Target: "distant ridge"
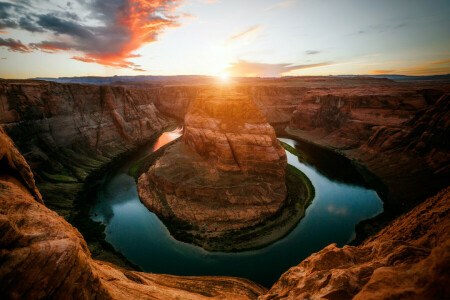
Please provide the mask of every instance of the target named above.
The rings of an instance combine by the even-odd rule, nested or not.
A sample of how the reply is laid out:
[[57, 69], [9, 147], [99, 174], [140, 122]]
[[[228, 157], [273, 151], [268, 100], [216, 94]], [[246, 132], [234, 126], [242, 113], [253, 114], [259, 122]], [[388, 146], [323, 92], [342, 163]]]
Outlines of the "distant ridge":
[[[216, 76], [198, 75], [170, 75], [166, 76], [150, 75], [126, 76], [116, 76], [105, 77], [99, 76], [63, 77], [53, 78], [45, 77], [29, 78], [32, 80], [41, 80], [62, 83], [94, 84], [101, 85], [132, 83], [148, 83], [169, 82], [173, 84], [186, 83], [207, 83], [212, 80], [216, 80]], [[296, 76], [274, 77], [234, 77], [240, 81], [266, 80], [287, 78], [318, 77], [357, 77], [384, 78], [396, 81], [439, 80], [450, 80], [450, 74], [441, 75], [419, 76], [413, 76], [394, 74], [384, 74], [380, 75], [340, 75], [318, 76]]]

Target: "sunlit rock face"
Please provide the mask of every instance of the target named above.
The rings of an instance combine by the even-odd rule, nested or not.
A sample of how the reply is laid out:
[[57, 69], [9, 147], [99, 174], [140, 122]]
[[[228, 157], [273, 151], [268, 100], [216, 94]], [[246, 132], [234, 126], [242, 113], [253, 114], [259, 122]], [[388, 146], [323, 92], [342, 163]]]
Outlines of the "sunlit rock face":
[[245, 174], [260, 174], [284, 177], [286, 166], [286, 153], [277, 140], [273, 127], [269, 125], [264, 117], [255, 105], [248, 97], [228, 89], [205, 91], [192, 104], [188, 113], [185, 118], [185, 130], [183, 138], [183, 142], [203, 157], [207, 158], [217, 169], [224, 171], [239, 171]]
[[[191, 104], [185, 119], [183, 138], [165, 149], [164, 154], [138, 179], [138, 189], [141, 200], [148, 208], [173, 226], [172, 231], [177, 236], [190, 235], [189, 240], [206, 248], [215, 249], [209, 241], [222, 239], [230, 232], [253, 226], [275, 215], [285, 205], [286, 195], [285, 175], [287, 162], [285, 152], [276, 138], [274, 130], [267, 122], [256, 106], [249, 98], [230, 89], [213, 88], [203, 91]], [[181, 227], [184, 234], [176, 233]]]

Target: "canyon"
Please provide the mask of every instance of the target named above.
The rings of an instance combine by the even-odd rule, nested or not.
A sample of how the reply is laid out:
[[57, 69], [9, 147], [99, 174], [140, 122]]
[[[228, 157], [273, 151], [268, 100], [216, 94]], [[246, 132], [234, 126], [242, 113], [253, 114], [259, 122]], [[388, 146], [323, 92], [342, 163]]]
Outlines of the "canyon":
[[[248, 115], [260, 126], [272, 132], [261, 117], [274, 126], [278, 135], [291, 137], [335, 151], [349, 158], [380, 194], [384, 202], [385, 213], [358, 225], [355, 246], [338, 247], [331, 245], [311, 256], [285, 273], [269, 291], [249, 280], [224, 277], [180, 277], [130, 271], [134, 266], [92, 235], [97, 225], [79, 217], [89, 198], [84, 192], [89, 182], [116, 162], [149, 143], [162, 131], [185, 119], [185, 134], [182, 141], [165, 148], [162, 158], [183, 144], [202, 147], [192, 152], [220, 172], [241, 169], [229, 151], [223, 162], [212, 156], [209, 147], [218, 147], [215, 143], [200, 142], [200, 137], [217, 134], [202, 113], [206, 109], [195, 103], [206, 87], [197, 85], [148, 87], [64, 84], [39, 81], [0, 81], [0, 122], [5, 132], [1, 131], [1, 241], [0, 294], [8, 298], [32, 297], [99, 298], [148, 298], [169, 299], [176, 298], [287, 299], [324, 297], [330, 299], [380, 299], [392, 297], [423, 298], [427, 296], [438, 299], [450, 294], [445, 284], [449, 277], [449, 191], [447, 187], [450, 170], [449, 113], [449, 83], [429, 81], [399, 83], [387, 79], [306, 77], [266, 80], [249, 80], [235, 83], [237, 92], [249, 98], [263, 112]], [[282, 168], [259, 163], [256, 167], [279, 176]], [[253, 164], [244, 164], [244, 171], [252, 173]], [[272, 146], [275, 153], [282, 153], [277, 146]]]

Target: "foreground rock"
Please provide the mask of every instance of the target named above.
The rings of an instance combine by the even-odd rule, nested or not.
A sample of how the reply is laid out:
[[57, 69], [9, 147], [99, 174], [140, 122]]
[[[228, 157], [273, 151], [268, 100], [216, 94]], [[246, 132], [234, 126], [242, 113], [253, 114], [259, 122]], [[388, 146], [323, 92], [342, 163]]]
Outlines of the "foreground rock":
[[128, 271], [108, 263], [92, 259], [86, 243], [80, 233], [57, 214], [43, 205], [29, 168], [24, 159], [13, 146], [12, 141], [0, 130], [0, 260], [0, 294], [3, 299], [175, 299], [254, 299], [265, 292], [264, 288], [248, 280], [226, 277], [182, 277], [166, 275], [160, 275]]
[[[138, 189], [141, 200], [149, 209], [176, 227], [183, 228], [194, 242], [206, 248], [216, 250], [224, 250], [228, 247], [239, 248], [238, 243], [233, 243], [233, 233], [259, 224], [276, 215], [286, 203], [286, 183], [285, 178], [287, 162], [285, 152], [275, 136], [275, 132], [249, 98], [232, 90], [218, 87], [204, 91], [191, 105], [185, 119], [183, 140], [168, 146], [164, 153], [148, 171], [139, 178]], [[213, 244], [213, 240], [226, 240], [229, 245], [224, 248]]]
[[413, 299], [447, 299], [450, 294], [450, 288], [448, 284], [450, 276], [450, 188], [446, 188], [434, 197], [429, 199], [407, 214], [397, 219], [390, 225], [358, 247], [347, 246], [340, 248], [333, 244], [314, 254], [285, 273], [266, 295], [260, 297], [259, 300], [278, 299]]

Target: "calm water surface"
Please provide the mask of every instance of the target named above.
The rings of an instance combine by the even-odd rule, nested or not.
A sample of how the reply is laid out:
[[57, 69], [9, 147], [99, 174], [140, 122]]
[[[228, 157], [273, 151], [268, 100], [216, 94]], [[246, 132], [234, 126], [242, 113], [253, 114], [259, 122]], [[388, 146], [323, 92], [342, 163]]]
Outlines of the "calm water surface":
[[[117, 171], [107, 174], [98, 185], [96, 201], [91, 213], [91, 218], [106, 225], [106, 240], [131, 261], [147, 272], [180, 275], [223, 275], [244, 277], [269, 287], [289, 268], [296, 265], [311, 254], [332, 243], [342, 246], [349, 242], [354, 236], [354, 226], [360, 221], [382, 213], [382, 203], [376, 192], [367, 187], [361, 177], [346, 159], [331, 152], [283, 138], [279, 139], [301, 150], [306, 158], [306, 162], [299, 162], [297, 157], [287, 152], [288, 163], [298, 168], [308, 176], [315, 188], [315, 198], [307, 210], [305, 216], [291, 233], [282, 239], [262, 249], [236, 253], [226, 253], [208, 252], [198, 247], [173, 239], [164, 225], [155, 214], [149, 212], [139, 200], [135, 180], [127, 174], [127, 169], [146, 153], [144, 152]], [[181, 129], [163, 134], [155, 144], [145, 151], [151, 152], [181, 135]]]

